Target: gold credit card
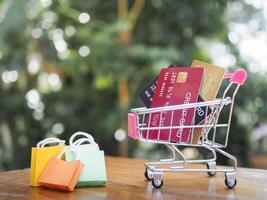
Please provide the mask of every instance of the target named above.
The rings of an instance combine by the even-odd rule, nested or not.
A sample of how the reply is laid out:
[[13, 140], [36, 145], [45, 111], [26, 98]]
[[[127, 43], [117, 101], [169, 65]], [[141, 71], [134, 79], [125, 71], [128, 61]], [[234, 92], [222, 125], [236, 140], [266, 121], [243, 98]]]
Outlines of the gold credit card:
[[204, 68], [204, 72], [203, 76], [202, 85], [200, 90], [200, 94], [205, 101], [209, 101], [214, 99], [216, 96], [222, 81], [224, 76], [225, 70], [225, 68], [219, 67], [218, 66], [203, 62], [204, 61], [194, 60], [191, 65], [191, 67], [200, 67]]
[[[191, 67], [200, 67], [204, 68], [203, 78], [202, 81], [202, 85], [200, 89], [200, 94], [205, 101], [209, 101], [213, 100], [216, 96], [223, 79], [225, 71], [225, 68], [220, 67], [202, 61], [196, 60], [194, 60], [191, 65]], [[193, 144], [197, 144], [201, 135], [202, 131], [202, 128], [197, 128], [194, 130], [193, 137], [193, 141], [192, 139]]]

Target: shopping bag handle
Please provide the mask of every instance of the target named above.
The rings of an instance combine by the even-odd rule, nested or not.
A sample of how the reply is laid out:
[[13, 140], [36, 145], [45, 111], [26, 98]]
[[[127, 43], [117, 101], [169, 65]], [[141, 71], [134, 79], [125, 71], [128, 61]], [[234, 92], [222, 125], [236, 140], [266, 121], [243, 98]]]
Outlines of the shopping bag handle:
[[94, 138], [89, 134], [85, 132], [83, 132], [79, 131], [75, 133], [70, 137], [69, 142], [70, 145], [73, 145], [75, 137], [80, 136], [85, 136], [88, 140], [90, 143], [95, 143], [94, 140]]
[[70, 145], [75, 146], [79, 146], [86, 142], [89, 142], [89, 145], [93, 146], [96, 150], [99, 150], [99, 148], [98, 144], [93, 141], [92, 141], [87, 138], [81, 138], [77, 140]]
[[76, 160], [80, 160], [80, 156], [78, 148], [75, 146], [69, 146], [65, 148], [59, 153], [61, 154], [58, 154], [57, 159], [60, 160], [61, 160], [62, 156], [68, 151], [72, 151], [76, 154], [75, 159]]
[[59, 140], [61, 139], [50, 137], [52, 138], [47, 138], [38, 142], [36, 146], [38, 148], [44, 148], [45, 146], [45, 145], [54, 143], [58, 143], [58, 146], [63, 146], [65, 144], [65, 140]]

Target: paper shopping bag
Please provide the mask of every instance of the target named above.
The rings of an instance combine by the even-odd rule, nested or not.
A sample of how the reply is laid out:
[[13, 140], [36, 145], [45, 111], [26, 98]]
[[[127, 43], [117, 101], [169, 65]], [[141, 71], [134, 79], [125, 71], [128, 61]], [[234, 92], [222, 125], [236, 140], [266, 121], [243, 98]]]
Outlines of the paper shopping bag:
[[[48, 162], [41, 175], [39, 179], [39, 184], [46, 187], [56, 189], [69, 191], [73, 191], [76, 184], [82, 171], [84, 166], [80, 161], [81, 160], [66, 161], [60, 160], [62, 155], [67, 151], [72, 150], [73, 152], [74, 148], [75, 147], [67, 147], [59, 154], [57, 158], [51, 158]], [[77, 159], [77, 150], [75, 150], [76, 152], [75, 158]]]
[[[92, 136], [86, 133], [82, 132], [76, 132], [70, 139], [70, 146], [74, 146], [78, 149], [80, 157], [80, 161], [84, 164], [84, 169], [80, 176], [80, 177], [77, 183], [76, 187], [89, 186], [98, 186], [105, 185], [107, 180], [106, 175], [105, 160], [104, 155], [104, 151], [99, 150], [98, 146], [95, 142]], [[65, 159], [68, 161], [74, 160], [75, 159], [75, 155], [72, 151], [67, 151], [65, 155]], [[79, 135], [81, 135], [86, 137], [87, 138], [82, 138], [77, 140], [73, 143], [74, 138]], [[86, 144], [86, 142], [88, 143], [90, 144]]]
[[[48, 138], [41, 141], [37, 144], [37, 147], [33, 147], [31, 151], [31, 157], [30, 176], [30, 185], [34, 187], [39, 186], [38, 179], [43, 170], [50, 158], [55, 158], [65, 147], [64, 145], [65, 141], [57, 138]], [[48, 144], [52, 144], [54, 143], [58, 143], [58, 145], [56, 146], [52, 146], [46, 147], [44, 146]]]

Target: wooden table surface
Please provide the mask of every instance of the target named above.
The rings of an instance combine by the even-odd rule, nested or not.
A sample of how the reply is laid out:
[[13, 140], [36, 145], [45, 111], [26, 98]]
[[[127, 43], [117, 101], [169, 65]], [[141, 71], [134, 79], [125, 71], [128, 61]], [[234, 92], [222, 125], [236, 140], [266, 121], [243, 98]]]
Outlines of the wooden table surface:
[[92, 199], [96, 200], [109, 199], [179, 199], [242, 199], [267, 199], [267, 170], [239, 168], [237, 172], [237, 186], [233, 189], [227, 189], [224, 184], [224, 174], [220, 173], [213, 177], [209, 177], [204, 173], [164, 173], [164, 186], [160, 189], [154, 189], [150, 182], [146, 181], [143, 176], [145, 160], [140, 160], [115, 157], [106, 157], [106, 163], [108, 179], [108, 184], [104, 187], [82, 188], [73, 190], [75, 192], [63, 192], [39, 187], [35, 188], [30, 187], [29, 182], [29, 169], [5, 172], [0, 173], [0, 199], [42, 199], [46, 200], [50, 199], [79, 200]]

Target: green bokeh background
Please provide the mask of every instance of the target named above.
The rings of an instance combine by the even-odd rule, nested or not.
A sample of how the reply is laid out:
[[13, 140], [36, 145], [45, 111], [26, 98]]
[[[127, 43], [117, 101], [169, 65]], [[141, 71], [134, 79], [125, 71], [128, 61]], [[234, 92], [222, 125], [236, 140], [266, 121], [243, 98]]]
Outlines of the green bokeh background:
[[[237, 47], [228, 40], [228, 25], [232, 20], [247, 22], [252, 16], [259, 15], [260, 22], [260, 11], [241, 1], [222, 1], [198, 0], [186, 1], [182, 0], [116, 1], [92, 0], [88, 1], [76, 0], [41, 1], [33, 0], [1, 0], [0, 5], [0, 72], [3, 80], [0, 81], [0, 170], [8, 170], [29, 167], [31, 147], [44, 137], [55, 136], [66, 140], [78, 129], [92, 134], [107, 155], [123, 155], [137, 157], [155, 158], [155, 152], [159, 151], [158, 146], [144, 146], [127, 138], [122, 142], [115, 140], [114, 135], [115, 131], [121, 128], [125, 130], [127, 114], [132, 107], [143, 106], [137, 95], [144, 84], [156, 76], [161, 68], [173, 63], [179, 66], [189, 66], [193, 59], [200, 59], [208, 62], [212, 62], [208, 51], [209, 45], [199, 45], [201, 40], [216, 40], [228, 46], [228, 52], [234, 55], [236, 60], [236, 66], [247, 66], [241, 58]], [[238, 94], [235, 107], [230, 138], [230, 144], [227, 150], [237, 156], [241, 166], [250, 166], [249, 157], [251, 150], [249, 136], [253, 128], [265, 122], [267, 110], [265, 101], [267, 98], [265, 90], [267, 84], [265, 74], [259, 73], [249, 73], [248, 81]], [[29, 90], [40, 96], [38, 106], [33, 109], [28, 106], [29, 102], [26, 97]], [[15, 82], [5, 83], [3, 79], [3, 72], [18, 71], [18, 78]], [[242, 6], [242, 12], [237, 15], [230, 15], [226, 12], [235, 2]], [[30, 73], [28, 68], [31, 59], [38, 62], [39, 69], [34, 73]], [[90, 14], [90, 20], [84, 24], [79, 22], [79, 17], [82, 12]], [[78, 53], [81, 46], [87, 46], [90, 50], [89, 55], [83, 57]], [[60, 79], [57, 85], [49, 84], [48, 78], [51, 74]], [[244, 118], [258, 119], [245, 123], [240, 120], [240, 112]], [[55, 48], [55, 42], [59, 42], [64, 50], [60, 52]], [[122, 6], [127, 3], [127, 14]], [[226, 70], [233, 71], [235, 66]], [[70, 30], [74, 31], [73, 36]]]

